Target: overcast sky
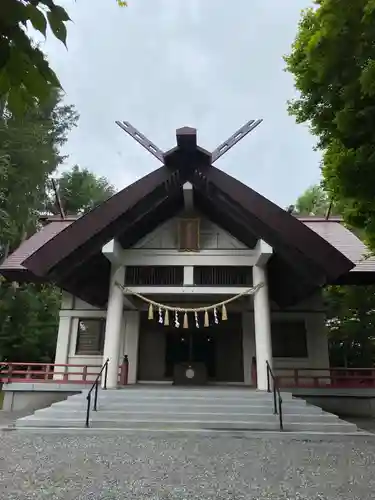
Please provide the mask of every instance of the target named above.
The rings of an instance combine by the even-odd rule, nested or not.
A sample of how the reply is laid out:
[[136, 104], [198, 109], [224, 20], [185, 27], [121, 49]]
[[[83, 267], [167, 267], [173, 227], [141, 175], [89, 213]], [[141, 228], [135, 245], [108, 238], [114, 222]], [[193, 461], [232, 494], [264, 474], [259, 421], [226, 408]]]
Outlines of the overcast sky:
[[175, 129], [188, 124], [198, 129], [198, 144], [211, 151], [249, 119], [265, 119], [260, 126], [217, 162], [217, 166], [284, 207], [293, 202], [304, 189], [319, 180], [320, 155], [313, 151], [315, 140], [304, 126], [296, 125], [286, 110], [286, 101], [294, 96], [293, 79], [283, 71], [283, 55], [288, 52], [296, 32], [300, 11], [311, 3], [305, 0], [129, 0], [129, 8], [120, 9], [114, 0], [68, 0], [63, 2], [72, 18], [68, 33], [68, 51], [50, 36], [45, 44], [45, 48], [67, 94], [66, 101], [75, 105], [80, 115], [79, 126], [70, 135], [66, 150], [69, 155], [68, 167], [76, 163], [108, 178], [118, 188], [122, 188], [157, 167], [159, 163], [114, 124], [115, 120], [128, 120], [163, 150], [175, 146]]

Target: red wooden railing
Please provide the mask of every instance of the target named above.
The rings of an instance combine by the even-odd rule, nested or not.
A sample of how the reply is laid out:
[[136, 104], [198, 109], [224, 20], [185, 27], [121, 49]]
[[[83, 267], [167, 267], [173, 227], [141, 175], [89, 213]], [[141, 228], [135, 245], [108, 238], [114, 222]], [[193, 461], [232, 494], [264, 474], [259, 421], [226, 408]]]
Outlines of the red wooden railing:
[[[361, 368], [282, 368], [274, 369], [276, 381], [281, 388], [299, 387], [304, 388], [375, 388], [375, 369]], [[5, 362], [0, 365], [0, 383], [21, 382], [31, 383], [42, 382], [47, 383], [51, 382], [62, 383], [92, 384], [100, 369], [99, 365], [76, 364], [30, 363], [23, 363]], [[119, 366], [119, 383], [124, 386], [127, 382], [128, 364], [125, 362]]]
[[[62, 383], [92, 384], [100, 370], [101, 366], [97, 365], [77, 364], [68, 364], [36, 363], [5, 362], [0, 365], [0, 383], [20, 382], [29, 383], [51, 382]], [[119, 368], [119, 381], [122, 385], [127, 383], [127, 366], [123, 363]]]
[[274, 370], [276, 373], [276, 378], [280, 387], [287, 388], [297, 387], [306, 388], [375, 388], [375, 368], [371, 369], [365, 368], [330, 368], [326, 369], [322, 368], [284, 368]]

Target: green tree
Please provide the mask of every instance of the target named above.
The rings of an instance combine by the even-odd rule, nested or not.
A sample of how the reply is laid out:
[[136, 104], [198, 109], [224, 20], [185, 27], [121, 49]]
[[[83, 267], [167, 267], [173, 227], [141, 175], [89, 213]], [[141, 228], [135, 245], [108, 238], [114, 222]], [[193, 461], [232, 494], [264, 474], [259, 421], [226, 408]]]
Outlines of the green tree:
[[309, 122], [312, 131], [318, 138], [318, 148], [323, 149], [323, 161], [322, 170], [325, 188], [331, 197], [338, 201], [343, 208], [342, 214], [347, 222], [365, 230], [366, 237], [371, 247], [375, 249], [375, 171], [374, 167], [375, 149], [375, 129], [372, 124], [375, 108], [375, 6], [374, 0], [315, 0], [315, 6], [303, 11], [298, 30], [291, 52], [286, 58], [287, 69], [294, 77], [295, 85], [300, 95], [289, 104], [289, 112], [294, 115], [298, 123]]
[[[76, 164], [72, 169], [64, 172], [56, 184], [64, 213], [73, 215], [85, 213], [112, 196], [115, 192], [115, 188], [111, 185], [105, 177], [100, 177], [91, 172], [87, 169], [81, 169]], [[56, 206], [55, 193], [50, 191], [48, 194], [47, 205], [47, 211], [58, 214], [58, 207]]]
[[[328, 336], [331, 366], [356, 367], [371, 367], [375, 361], [375, 286], [327, 286], [324, 291], [324, 298], [326, 307]], [[297, 200], [295, 204], [297, 214], [325, 216], [330, 202], [328, 196], [321, 185], [316, 185], [307, 189]], [[333, 204], [332, 215], [340, 215], [340, 207]], [[357, 237], [362, 236], [356, 231]]]
[[[0, 262], [28, 236], [37, 229], [40, 208], [44, 202], [46, 183], [50, 174], [61, 164], [64, 159], [59, 150], [66, 140], [68, 131], [75, 125], [78, 117], [73, 107], [62, 104], [62, 94], [54, 89], [43, 103], [28, 109], [22, 118], [12, 113], [7, 106], [3, 107], [0, 116]], [[28, 353], [25, 359], [36, 361], [45, 359], [51, 354], [51, 347], [54, 343], [57, 325], [60, 291], [52, 285], [41, 285], [24, 284], [17, 288], [8, 282], [1, 280], [0, 287], [0, 357], [19, 360]]]
[[[1, 0], [0, 39], [0, 97], [15, 114], [22, 115], [27, 107], [32, 107], [39, 104], [50, 95], [51, 89], [60, 88], [60, 83], [40, 48], [32, 40], [28, 30], [30, 26], [45, 36], [48, 26], [56, 38], [66, 45], [67, 33], [67, 24], [70, 19], [68, 14], [64, 8], [53, 0]], [[127, 2], [116, 0], [120, 6], [125, 6]]]
[[372, 367], [375, 361], [375, 286], [330, 286], [325, 291], [325, 296], [327, 308], [327, 323], [329, 334], [330, 357], [332, 366], [355, 367]]
[[313, 185], [306, 190], [297, 200], [294, 207], [296, 214], [302, 215], [306, 215], [325, 216], [329, 210], [330, 204], [330, 200], [328, 195], [320, 185]]
[[62, 103], [62, 94], [56, 91], [52, 91], [50, 96], [40, 106], [29, 109], [22, 118], [15, 116], [6, 109], [0, 119], [0, 153], [2, 174], [0, 180], [0, 259], [3, 258], [29, 234], [35, 230], [40, 209], [45, 197], [45, 188], [48, 177], [62, 162], [64, 158], [60, 153], [60, 148], [66, 141], [69, 130], [76, 125], [78, 116], [73, 107]]
[[48, 285], [22, 284], [18, 288], [0, 278], [0, 359], [6, 359], [17, 362], [52, 362], [54, 357], [58, 324], [58, 314], [60, 306], [61, 294], [58, 288]]
[[[61, 293], [59, 289], [53, 285], [23, 284], [16, 286], [0, 278], [0, 358], [15, 361], [53, 362], [57, 335]], [[114, 193], [114, 189], [105, 178], [96, 176], [87, 170], [74, 167], [71, 171], [65, 172], [59, 182], [63, 201], [67, 213], [73, 214], [86, 212], [100, 202], [105, 200]], [[50, 199], [51, 205], [56, 214], [56, 209], [52, 204], [53, 198]], [[53, 197], [49, 191], [46, 196]]]
[[340, 204], [332, 200], [322, 184], [315, 184], [306, 189], [293, 206], [293, 214], [304, 216], [318, 216], [322, 217], [329, 216], [341, 216], [343, 211]]

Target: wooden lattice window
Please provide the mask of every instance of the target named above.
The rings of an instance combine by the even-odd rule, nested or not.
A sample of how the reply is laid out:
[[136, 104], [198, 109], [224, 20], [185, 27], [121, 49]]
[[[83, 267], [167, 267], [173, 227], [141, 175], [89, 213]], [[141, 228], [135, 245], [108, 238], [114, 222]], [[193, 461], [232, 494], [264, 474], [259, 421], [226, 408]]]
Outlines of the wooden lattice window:
[[194, 284], [202, 286], [252, 286], [252, 268], [248, 266], [194, 266]]
[[183, 286], [183, 272], [184, 274], [183, 266], [158, 266], [154, 267], [150, 266], [126, 266], [126, 284], [136, 286]]
[[84, 319], [79, 319], [78, 326], [76, 349], [76, 355], [98, 355], [103, 354], [105, 333], [105, 318], [86, 318]]
[[178, 247], [180, 251], [199, 251], [199, 240], [200, 224], [200, 220], [196, 218], [192, 219], [183, 218], [179, 220], [178, 227]]

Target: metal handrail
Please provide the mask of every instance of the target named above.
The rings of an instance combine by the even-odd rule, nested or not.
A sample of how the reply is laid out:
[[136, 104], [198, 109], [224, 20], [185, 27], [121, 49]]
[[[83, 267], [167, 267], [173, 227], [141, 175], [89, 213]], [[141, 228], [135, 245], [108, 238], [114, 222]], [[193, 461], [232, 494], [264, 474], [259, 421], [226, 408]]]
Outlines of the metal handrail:
[[280, 391], [277, 382], [270, 365], [268, 361], [266, 361], [267, 373], [267, 392], [271, 393], [271, 377], [272, 379], [273, 400], [274, 404], [274, 414], [279, 416], [279, 422], [281, 432], [283, 429], [283, 424], [282, 403], [282, 399]]
[[108, 358], [103, 365], [88, 393], [86, 398], [87, 400], [87, 405], [86, 418], [85, 427], [89, 429], [90, 423], [91, 397], [91, 393], [95, 388], [93, 411], [97, 411], [98, 389], [99, 381], [104, 370], [104, 380], [103, 389], [106, 390], [107, 388], [107, 378], [109, 358]]

